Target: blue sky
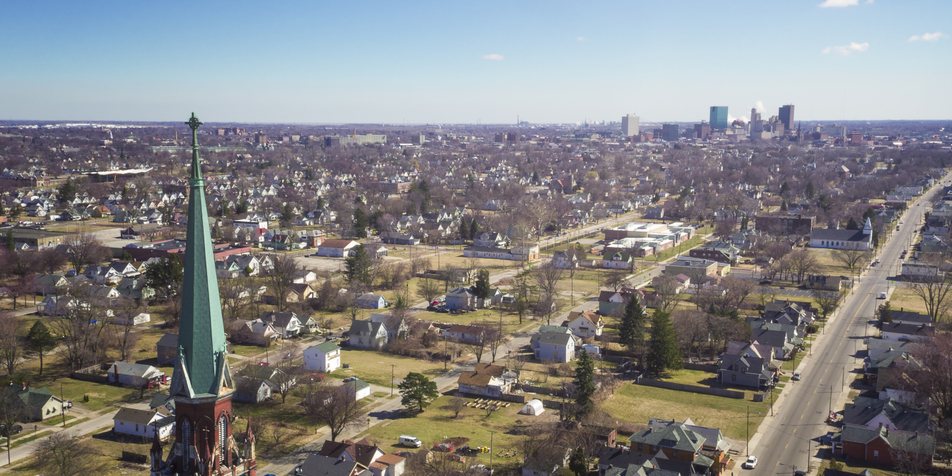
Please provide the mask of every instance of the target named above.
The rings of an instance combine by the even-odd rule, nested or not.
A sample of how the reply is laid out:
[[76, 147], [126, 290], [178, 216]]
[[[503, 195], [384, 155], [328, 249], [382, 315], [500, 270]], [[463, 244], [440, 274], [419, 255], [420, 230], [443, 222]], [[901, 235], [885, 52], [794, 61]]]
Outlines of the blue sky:
[[0, 22], [0, 113], [1, 119], [178, 121], [193, 111], [208, 122], [401, 123], [512, 123], [519, 119], [542, 123], [617, 120], [625, 113], [636, 113], [645, 121], [696, 121], [707, 118], [709, 105], [727, 105], [733, 117], [747, 117], [755, 104], [763, 104], [765, 116], [774, 115], [782, 104], [795, 104], [798, 120], [950, 119], [952, 65], [952, 2], [923, 0], [595, 1], [489, 1], [469, 2], [319, 1], [140, 2], [62, 1], [5, 2]]

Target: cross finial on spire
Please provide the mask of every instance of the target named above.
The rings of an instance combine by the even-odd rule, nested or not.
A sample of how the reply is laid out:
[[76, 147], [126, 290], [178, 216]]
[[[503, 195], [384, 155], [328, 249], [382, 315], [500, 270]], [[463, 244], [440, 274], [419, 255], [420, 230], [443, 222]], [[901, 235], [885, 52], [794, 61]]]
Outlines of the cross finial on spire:
[[194, 112], [193, 112], [190, 119], [184, 124], [187, 124], [193, 131], [198, 129], [199, 126], [203, 124], [197, 117]]

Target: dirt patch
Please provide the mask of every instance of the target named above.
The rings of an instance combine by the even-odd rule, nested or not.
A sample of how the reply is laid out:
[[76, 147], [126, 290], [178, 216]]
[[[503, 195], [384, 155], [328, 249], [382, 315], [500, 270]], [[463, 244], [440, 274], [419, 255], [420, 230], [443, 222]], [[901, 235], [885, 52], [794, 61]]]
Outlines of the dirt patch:
[[446, 443], [451, 444], [455, 448], [461, 447], [468, 444], [470, 439], [466, 437], [449, 437], [451, 438], [446, 438], [440, 443]]

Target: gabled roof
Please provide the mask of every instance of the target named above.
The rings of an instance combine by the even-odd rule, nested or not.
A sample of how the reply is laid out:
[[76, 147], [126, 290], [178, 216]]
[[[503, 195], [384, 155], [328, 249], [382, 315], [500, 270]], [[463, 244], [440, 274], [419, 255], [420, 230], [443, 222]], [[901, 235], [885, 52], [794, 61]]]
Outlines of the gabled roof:
[[920, 433], [908, 434], [894, 431], [890, 431], [884, 427], [880, 427], [875, 429], [868, 429], [848, 426], [843, 429], [841, 436], [841, 440], [845, 442], [851, 442], [868, 443], [878, 438], [880, 438], [888, 444], [892, 449], [911, 452], [916, 454], [933, 455], [935, 451], [935, 441], [933, 437], [927, 434]]
[[311, 453], [299, 467], [301, 476], [351, 476], [351, 474], [362, 469], [359, 463], [340, 460], [339, 458]]
[[120, 421], [143, 425], [150, 425], [156, 417], [167, 417], [171, 415], [169, 411], [163, 406], [158, 406], [153, 409], [147, 410], [124, 407], [119, 410], [113, 418], [114, 421]]
[[700, 450], [703, 445], [705, 438], [699, 434], [687, 428], [683, 424], [674, 423], [655, 429], [651, 427], [635, 433], [628, 438], [633, 444], [640, 443], [656, 446], [664, 447], [687, 451], [694, 453]]
[[845, 406], [843, 423], [855, 425], [865, 426], [879, 415], [884, 415], [891, 423], [891, 428], [901, 431], [913, 433], [917, 431], [927, 434], [930, 430], [929, 423], [929, 416], [921, 405], [908, 404], [892, 399], [883, 400], [876, 398], [856, 397], [852, 403]]
[[324, 342], [313, 347], [317, 349], [322, 353], [326, 354], [342, 349], [334, 342], [329, 340]]
[[541, 344], [555, 345], [562, 346], [567, 346], [573, 338], [572, 334], [567, 334], [546, 332], [539, 334], [538, 342]]

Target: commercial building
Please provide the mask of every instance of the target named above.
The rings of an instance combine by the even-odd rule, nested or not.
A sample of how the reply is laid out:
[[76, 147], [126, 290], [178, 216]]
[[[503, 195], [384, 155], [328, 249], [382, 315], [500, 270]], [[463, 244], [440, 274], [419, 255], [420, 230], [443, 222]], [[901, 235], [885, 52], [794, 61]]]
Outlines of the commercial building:
[[633, 114], [629, 114], [622, 117], [622, 131], [625, 136], [628, 137], [638, 136], [640, 133], [640, 120], [638, 116]]
[[388, 136], [379, 134], [373, 134], [355, 135], [357, 134], [350, 136], [328, 136], [324, 138], [325, 146], [329, 147], [338, 146], [359, 145], [382, 144], [386, 144]]
[[677, 124], [662, 124], [662, 139], [665, 141], [677, 141], [679, 138], [679, 128]]
[[785, 105], [780, 107], [779, 112], [779, 118], [780, 122], [784, 125], [785, 130], [788, 132], [794, 130], [794, 119], [795, 105]]
[[728, 106], [710, 106], [710, 112], [709, 123], [711, 128], [723, 130], [728, 128]]
[[694, 125], [695, 138], [705, 140], [710, 138], [711, 132], [711, 127], [709, 124], [702, 122], [702, 123]]

